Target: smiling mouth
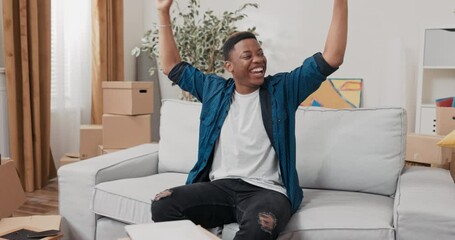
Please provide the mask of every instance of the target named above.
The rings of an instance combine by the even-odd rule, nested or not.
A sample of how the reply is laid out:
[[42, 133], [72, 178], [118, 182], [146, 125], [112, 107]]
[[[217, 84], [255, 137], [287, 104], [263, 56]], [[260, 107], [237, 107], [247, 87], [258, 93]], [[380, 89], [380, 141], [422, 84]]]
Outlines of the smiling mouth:
[[263, 75], [264, 73], [264, 68], [262, 67], [255, 67], [257, 68], [252, 68], [254, 69], [250, 70], [250, 73], [257, 75]]

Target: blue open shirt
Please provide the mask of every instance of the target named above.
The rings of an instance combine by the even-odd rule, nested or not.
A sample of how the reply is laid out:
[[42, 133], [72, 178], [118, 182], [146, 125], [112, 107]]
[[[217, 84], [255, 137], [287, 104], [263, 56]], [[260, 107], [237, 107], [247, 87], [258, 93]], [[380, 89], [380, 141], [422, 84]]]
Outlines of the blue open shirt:
[[[306, 59], [302, 65], [290, 72], [276, 74], [265, 78], [260, 90], [260, 96], [262, 116], [265, 128], [277, 156], [281, 172], [282, 180], [292, 207], [292, 212], [295, 213], [299, 208], [303, 198], [302, 190], [299, 185], [299, 181], [296, 168], [295, 113], [299, 105], [312, 93], [317, 90], [326, 77], [335, 71], [323, 58], [321, 53], [317, 53]], [[189, 92], [199, 100], [202, 104], [200, 120], [198, 159], [195, 165], [188, 175], [187, 184], [204, 181], [209, 181], [209, 175], [213, 161], [214, 147], [219, 136], [225, 119], [230, 109], [231, 101], [235, 88], [234, 79], [226, 79], [213, 74], [205, 74], [184, 61], [174, 67], [169, 74], [169, 78], [184, 90]]]

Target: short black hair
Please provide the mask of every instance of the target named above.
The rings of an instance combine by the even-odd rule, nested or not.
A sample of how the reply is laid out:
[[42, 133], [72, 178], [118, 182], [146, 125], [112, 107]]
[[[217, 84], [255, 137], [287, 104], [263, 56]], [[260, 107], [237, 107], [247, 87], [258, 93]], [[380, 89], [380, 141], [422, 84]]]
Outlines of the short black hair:
[[250, 38], [257, 40], [256, 36], [252, 33], [247, 31], [243, 31], [241, 32], [236, 32], [230, 36], [229, 37], [225, 42], [222, 49], [223, 51], [223, 55], [225, 60], [229, 60], [229, 55], [230, 53], [233, 49], [236, 44], [237, 43], [242, 40], [247, 39], [252, 39]]

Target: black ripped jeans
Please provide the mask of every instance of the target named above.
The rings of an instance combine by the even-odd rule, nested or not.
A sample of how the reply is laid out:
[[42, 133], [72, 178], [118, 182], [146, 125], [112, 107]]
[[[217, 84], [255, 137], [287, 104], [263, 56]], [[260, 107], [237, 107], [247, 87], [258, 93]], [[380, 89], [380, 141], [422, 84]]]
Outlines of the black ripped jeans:
[[246, 239], [276, 239], [281, 231], [284, 229], [291, 216], [291, 208], [290, 203], [286, 196], [278, 192], [261, 188], [250, 184], [238, 179], [222, 179], [211, 182], [198, 183], [176, 187], [162, 192], [156, 196], [152, 203], [152, 220], [156, 222], [189, 219], [195, 223], [207, 228], [211, 228], [234, 222], [239, 223], [240, 228], [235, 237], [235, 240]]

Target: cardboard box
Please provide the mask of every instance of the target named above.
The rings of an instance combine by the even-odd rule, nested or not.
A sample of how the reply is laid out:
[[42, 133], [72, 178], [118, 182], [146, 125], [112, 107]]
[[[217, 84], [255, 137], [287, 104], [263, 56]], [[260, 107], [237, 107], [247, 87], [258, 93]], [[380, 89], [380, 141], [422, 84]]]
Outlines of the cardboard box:
[[449, 164], [449, 168], [448, 168], [452, 177], [455, 183], [455, 148], [450, 149], [452, 150], [452, 155], [451, 162]]
[[436, 107], [436, 134], [441, 135], [446, 135], [455, 130], [455, 108], [449, 107]]
[[[39, 216], [39, 215], [23, 217], [10, 217], [21, 205], [25, 203], [26, 199], [15, 165], [14, 161], [9, 161], [0, 166], [0, 236], [22, 229], [27, 229], [35, 231], [56, 230], [60, 230], [60, 225], [61, 217], [57, 215]], [[43, 238], [45, 240], [59, 239], [63, 236], [61, 233], [55, 236]]]
[[451, 175], [454, 180], [455, 183], [455, 160], [451, 160], [453, 161], [450, 163], [450, 171]]
[[441, 148], [436, 144], [445, 136], [434, 135], [408, 134], [407, 139], [406, 153], [405, 160], [413, 162], [430, 164], [433, 167], [438, 167], [442, 166], [446, 164], [451, 160], [452, 150], [447, 148]]
[[79, 154], [75, 153], [66, 153], [60, 160], [60, 167], [65, 165], [73, 163], [78, 162], [80, 161]]
[[7, 158], [1, 158], [0, 163], [0, 165], [2, 165], [11, 160]]
[[3, 165], [7, 163], [8, 162], [14, 162], [15, 163], [12, 159], [8, 158], [3, 158], [3, 156], [0, 160], [0, 165]]
[[[46, 216], [36, 215], [34, 216], [5, 218], [0, 221], [0, 237], [6, 234], [23, 228], [35, 231], [56, 230], [60, 230], [61, 216], [57, 215], [48, 215]], [[40, 238], [43, 240], [48, 240], [59, 239], [64, 235], [60, 233], [56, 235], [50, 237]]]
[[98, 155], [101, 155], [110, 153], [115, 152], [123, 149], [105, 149], [104, 146], [100, 145], [98, 147]]
[[424, 163], [409, 161], [406, 160], [405, 162], [405, 166], [414, 166], [431, 167], [441, 168], [444, 169], [449, 170], [450, 166], [450, 163], [440, 164], [432, 164]]
[[129, 116], [121, 115], [103, 114], [103, 147], [107, 149], [122, 149], [127, 148], [145, 143], [151, 143], [151, 114], [143, 115]]
[[102, 82], [103, 94], [103, 113], [108, 114], [133, 115], [153, 114], [153, 82], [138, 82], [116, 81]]
[[18, 209], [26, 200], [25, 196], [15, 165], [11, 160], [3, 165], [0, 165], [0, 219], [6, 217], [10, 217], [14, 211]]
[[89, 158], [94, 157], [98, 155], [98, 145], [102, 145], [102, 133], [103, 129], [102, 125], [82, 125], [80, 128], [80, 159], [83, 160]]

